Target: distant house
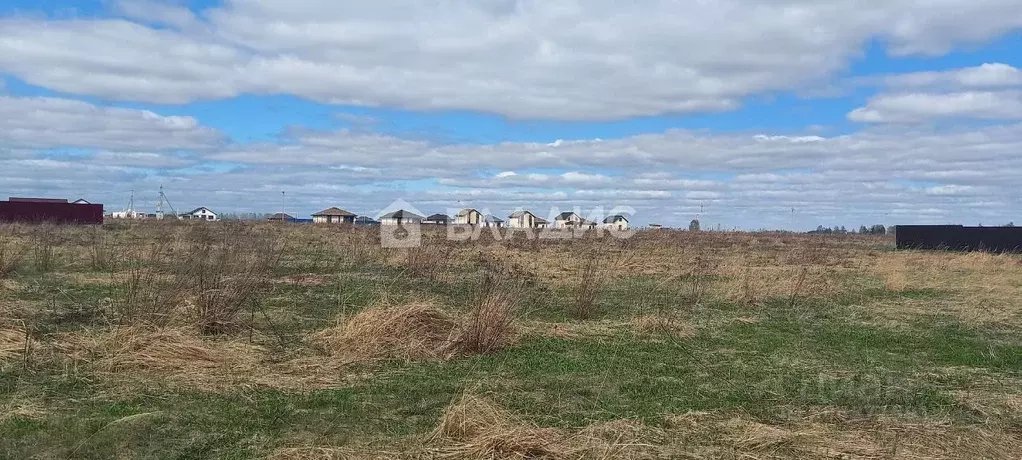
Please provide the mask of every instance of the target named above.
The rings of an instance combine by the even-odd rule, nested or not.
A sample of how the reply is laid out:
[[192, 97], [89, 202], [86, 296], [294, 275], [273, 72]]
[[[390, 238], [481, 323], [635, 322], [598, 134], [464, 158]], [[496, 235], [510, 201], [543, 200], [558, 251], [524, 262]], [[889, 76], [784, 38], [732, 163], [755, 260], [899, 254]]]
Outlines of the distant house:
[[455, 223], [461, 225], [477, 225], [481, 223], [483, 216], [478, 210], [467, 208], [460, 211], [455, 218]]
[[86, 204], [84, 205], [92, 204], [86, 200], [82, 198], [80, 198], [71, 203], [74, 204]]
[[512, 228], [537, 228], [536, 221], [539, 218], [529, 211], [525, 210], [513, 212], [509, 217], [508, 226]]
[[267, 221], [272, 222], [292, 222], [295, 220], [294, 217], [284, 213], [274, 213], [267, 218]]
[[353, 224], [355, 219], [356, 215], [350, 212], [336, 207], [332, 207], [316, 213], [312, 215], [312, 221], [314, 223], [343, 224]]
[[194, 219], [206, 221], [215, 221], [219, 220], [218, 214], [209, 209], [205, 207], [200, 207], [188, 212], [180, 214], [178, 218], [185, 219]]
[[654, 230], [658, 230], [662, 229], [662, 225], [653, 223], [649, 224], [648, 225], [649, 228]]
[[435, 225], [448, 225], [450, 218], [446, 214], [434, 214], [425, 218], [423, 221], [424, 224]]
[[574, 212], [564, 212], [555, 217], [555, 228], [594, 228], [596, 224], [593, 222], [588, 221], [578, 214]]
[[539, 228], [541, 229], [546, 228], [549, 226], [549, 222], [545, 219], [537, 216], [534, 216], [534, 224], [535, 228]]
[[421, 223], [423, 217], [414, 213], [402, 209], [400, 210], [385, 214], [379, 220], [381, 225], [397, 225], [416, 224]]
[[621, 215], [613, 215], [608, 217], [603, 220], [603, 227], [622, 231], [629, 229], [629, 222], [627, 218]]
[[483, 217], [482, 225], [485, 227], [501, 228], [504, 227], [505, 223], [502, 219], [497, 218], [496, 216], [491, 215], [487, 215]]
[[354, 224], [360, 226], [371, 226], [381, 224], [377, 221], [367, 216], [359, 216], [354, 219]]

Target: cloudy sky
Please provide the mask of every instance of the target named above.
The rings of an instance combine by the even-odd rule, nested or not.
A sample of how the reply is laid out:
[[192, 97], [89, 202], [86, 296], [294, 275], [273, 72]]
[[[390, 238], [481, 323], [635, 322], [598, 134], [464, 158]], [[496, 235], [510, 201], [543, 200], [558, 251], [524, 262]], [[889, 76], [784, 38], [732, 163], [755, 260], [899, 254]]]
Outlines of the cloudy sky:
[[745, 229], [912, 223], [1022, 224], [1022, 2], [1015, 0], [726, 0], [712, 1], [630, 0], [5, 0], [0, 3], [0, 196], [82, 197], [120, 211], [134, 189], [138, 206], [152, 212], [161, 183], [178, 210], [205, 205], [220, 212], [276, 212], [285, 190], [287, 210], [303, 217], [331, 205], [372, 216], [399, 197], [428, 213], [471, 205], [502, 216], [521, 206], [539, 211], [631, 207], [635, 222], [682, 226], [698, 215], [704, 224]]

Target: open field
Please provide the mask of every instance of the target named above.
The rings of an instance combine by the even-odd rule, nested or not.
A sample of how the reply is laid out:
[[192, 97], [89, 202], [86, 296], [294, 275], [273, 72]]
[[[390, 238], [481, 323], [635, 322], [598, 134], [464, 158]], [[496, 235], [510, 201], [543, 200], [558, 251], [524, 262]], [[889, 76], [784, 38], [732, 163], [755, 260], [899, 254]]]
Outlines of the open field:
[[1017, 458], [1022, 446], [1022, 257], [1009, 255], [893, 251], [893, 240], [884, 237], [672, 232], [640, 232], [632, 239], [527, 240], [453, 242], [429, 231], [421, 249], [382, 249], [375, 230], [314, 226], [223, 223], [113, 223], [101, 228], [0, 225], [0, 458], [268, 458], [272, 459], [489, 458], [609, 459], [616, 458], [860, 458], [864, 459]]

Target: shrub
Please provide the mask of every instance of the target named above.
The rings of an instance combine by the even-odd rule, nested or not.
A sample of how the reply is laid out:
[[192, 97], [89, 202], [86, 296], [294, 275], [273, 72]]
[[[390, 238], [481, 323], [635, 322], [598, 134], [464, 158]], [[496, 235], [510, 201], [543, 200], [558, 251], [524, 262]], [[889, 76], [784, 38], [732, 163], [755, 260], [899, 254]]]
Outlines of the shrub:
[[515, 324], [518, 313], [518, 301], [522, 285], [521, 280], [514, 278], [503, 278], [491, 273], [485, 273], [474, 306], [459, 329], [454, 346], [460, 354], [484, 354], [503, 349], [513, 341], [515, 334]]
[[193, 296], [194, 310], [198, 327], [204, 334], [218, 334], [228, 332], [236, 328], [238, 315], [264, 284], [268, 275], [277, 265], [283, 250], [283, 243], [278, 239], [244, 230], [244, 225], [226, 223], [216, 227], [198, 226], [193, 229], [190, 248], [187, 252], [177, 275]]
[[597, 315], [599, 307], [598, 301], [604, 278], [604, 272], [598, 257], [595, 253], [591, 253], [582, 260], [578, 273], [580, 282], [576, 285], [570, 312], [571, 316], [577, 319], [591, 319]]
[[121, 296], [115, 303], [117, 317], [121, 324], [138, 324], [156, 326], [163, 326], [169, 323], [176, 310], [185, 299], [187, 293], [181, 279], [175, 276], [164, 274], [161, 270], [161, 266], [168, 253], [169, 243], [166, 238], [158, 238], [150, 245], [142, 243], [133, 246], [126, 251], [127, 279]]

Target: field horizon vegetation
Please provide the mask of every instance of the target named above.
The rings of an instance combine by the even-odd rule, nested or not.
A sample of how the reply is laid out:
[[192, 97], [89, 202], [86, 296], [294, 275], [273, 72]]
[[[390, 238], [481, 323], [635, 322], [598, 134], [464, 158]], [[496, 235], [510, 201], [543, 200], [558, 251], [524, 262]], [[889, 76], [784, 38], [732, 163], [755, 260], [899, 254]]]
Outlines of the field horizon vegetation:
[[258, 223], [116, 222], [94, 227], [0, 224], [0, 458], [339, 459], [404, 458], [516, 459], [720, 458], [731, 459], [1011, 459], [1022, 450], [1022, 256], [1009, 254], [897, 251], [887, 235], [641, 231], [631, 238], [528, 239], [521, 236], [450, 242], [442, 232], [425, 232], [421, 248], [380, 248], [379, 229]]

